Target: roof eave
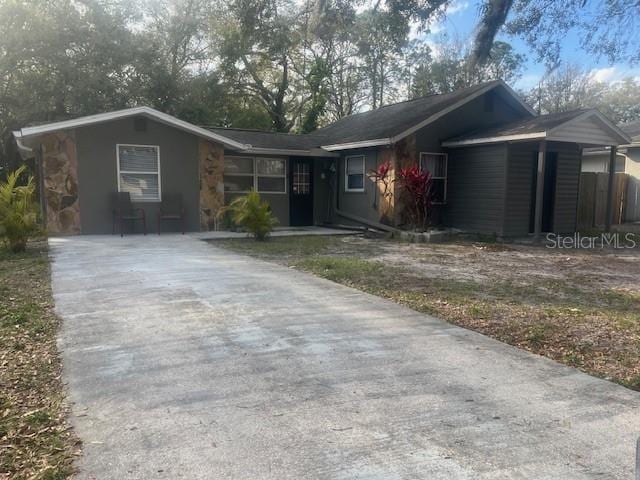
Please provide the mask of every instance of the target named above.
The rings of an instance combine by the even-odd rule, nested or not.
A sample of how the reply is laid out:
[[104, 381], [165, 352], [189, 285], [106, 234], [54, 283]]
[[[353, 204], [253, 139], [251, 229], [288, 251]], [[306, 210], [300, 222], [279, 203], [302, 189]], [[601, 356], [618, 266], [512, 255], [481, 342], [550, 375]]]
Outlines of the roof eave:
[[543, 140], [547, 138], [547, 131], [542, 131], [540, 132], [536, 132], [525, 134], [519, 134], [500, 136], [476, 138], [474, 139], [446, 141], [442, 142], [442, 146], [452, 148], [459, 147], [483, 145], [487, 144], [538, 140]]
[[522, 100], [513, 89], [507, 85], [504, 81], [500, 80], [486, 85], [486, 86], [452, 105], [447, 108], [442, 110], [410, 128], [391, 138], [393, 144], [412, 134], [451, 112], [463, 106], [473, 100], [498, 87], [503, 87], [507, 92], [522, 108], [533, 116], [536, 115], [535, 111]]
[[248, 148], [241, 150], [241, 153], [272, 155], [302, 156], [327, 157], [338, 157], [339, 154], [326, 151], [320, 148], [308, 149], [309, 150], [287, 149], [264, 148], [249, 146]]
[[391, 138], [382, 138], [380, 139], [375, 139], [356, 142], [351, 142], [339, 144], [325, 145], [321, 146], [322, 149], [328, 151], [328, 152], [344, 150], [362, 148], [378, 146], [386, 146], [390, 145], [394, 143]]
[[174, 127], [201, 137], [215, 141], [231, 148], [240, 149], [246, 149], [247, 145], [235, 141], [229, 138], [214, 133], [210, 131], [156, 110], [149, 107], [133, 107], [133, 108], [106, 113], [87, 116], [76, 119], [56, 122], [38, 126], [22, 128], [19, 132], [22, 138], [36, 136], [56, 131], [72, 129], [117, 120], [134, 116], [144, 116], [160, 123]]

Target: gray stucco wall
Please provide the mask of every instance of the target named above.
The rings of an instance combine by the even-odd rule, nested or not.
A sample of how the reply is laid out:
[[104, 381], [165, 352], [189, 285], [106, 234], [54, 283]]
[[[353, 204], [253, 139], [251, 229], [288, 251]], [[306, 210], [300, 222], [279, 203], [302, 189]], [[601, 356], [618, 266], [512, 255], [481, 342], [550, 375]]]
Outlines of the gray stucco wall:
[[330, 167], [337, 165], [337, 159], [331, 158], [314, 158], [314, 187], [313, 191], [314, 199], [314, 223], [319, 225], [333, 220], [333, 214], [335, 197], [334, 192], [335, 186], [333, 183], [335, 180]]
[[[278, 226], [289, 226], [290, 222], [289, 220], [290, 178], [290, 162], [288, 157], [284, 157], [280, 155], [251, 155], [225, 150], [225, 156], [238, 156], [251, 157], [286, 158], [286, 193], [268, 193], [260, 192], [260, 198], [270, 204], [273, 215], [278, 219]], [[239, 193], [225, 193], [224, 196], [225, 205], [227, 205], [236, 198], [244, 194]]]
[[[156, 145], [160, 147], [161, 193], [181, 193], [186, 211], [186, 229], [193, 231], [199, 230], [199, 205], [198, 138], [192, 135], [151, 120], [147, 120], [147, 130], [142, 132], [134, 130], [134, 118], [119, 120], [76, 129], [78, 163], [79, 191], [82, 233], [89, 234], [112, 233], [112, 219], [110, 205], [110, 194], [117, 191], [117, 169], [116, 144]], [[147, 230], [153, 232], [157, 232], [157, 214], [159, 203], [144, 202], [135, 205], [145, 210], [147, 219]], [[178, 226], [165, 221], [162, 231], [177, 230]]]
[[[262, 200], [267, 202], [270, 206], [273, 214], [278, 220], [278, 226], [289, 226], [289, 192], [288, 189], [286, 194], [277, 194], [259, 193]], [[227, 205], [236, 198], [243, 195], [242, 193], [225, 193], [225, 205]]]
[[467, 148], [453, 149], [449, 150], [448, 173], [448, 186], [447, 203], [442, 207], [443, 223], [448, 226], [479, 233], [502, 235], [503, 229], [507, 148], [505, 144], [500, 144]]
[[[366, 175], [370, 170], [376, 169], [378, 162], [378, 151], [374, 148], [366, 149], [350, 150], [342, 155], [337, 163], [338, 179], [338, 208], [344, 212], [364, 218], [371, 221], [379, 222], [379, 215], [377, 209], [373, 207], [376, 194], [376, 186], [372, 180]], [[359, 155], [365, 155], [365, 176], [364, 182], [365, 188], [365, 192], [349, 192], [345, 191], [345, 158], [348, 156], [356, 156]]]

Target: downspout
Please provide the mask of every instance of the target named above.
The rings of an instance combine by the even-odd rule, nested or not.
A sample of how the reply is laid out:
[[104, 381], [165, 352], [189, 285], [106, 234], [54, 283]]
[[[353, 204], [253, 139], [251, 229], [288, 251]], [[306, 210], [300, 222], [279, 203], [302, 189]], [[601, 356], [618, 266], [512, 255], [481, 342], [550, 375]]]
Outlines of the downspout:
[[17, 145], [23, 159], [30, 158], [34, 158], [34, 166], [36, 178], [38, 186], [38, 197], [40, 213], [40, 220], [44, 227], [46, 224], [46, 208], [44, 196], [44, 184], [42, 158], [42, 149], [41, 145], [35, 150], [32, 148], [28, 147], [22, 143], [22, 133], [19, 131], [14, 131], [13, 134]]
[[47, 228], [47, 214], [45, 197], [44, 174], [44, 168], [42, 158], [43, 158], [42, 151], [42, 145], [40, 145], [37, 150], [35, 157], [35, 165], [37, 173], [38, 186], [39, 190], [39, 198], [41, 221], [43, 228]]
[[20, 156], [24, 159], [34, 157], [34, 151], [32, 148], [28, 147], [22, 143], [22, 135], [20, 131], [14, 131], [13, 134], [15, 139], [19, 150], [21, 151]]

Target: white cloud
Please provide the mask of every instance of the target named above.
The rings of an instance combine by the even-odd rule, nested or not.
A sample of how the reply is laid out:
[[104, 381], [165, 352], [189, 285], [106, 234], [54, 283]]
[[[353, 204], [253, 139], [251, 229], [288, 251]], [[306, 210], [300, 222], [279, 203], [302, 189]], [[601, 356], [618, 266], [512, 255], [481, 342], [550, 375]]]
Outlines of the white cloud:
[[435, 35], [440, 33], [445, 30], [445, 26], [443, 22], [439, 22], [434, 24], [429, 27], [429, 33], [433, 35]]
[[598, 82], [603, 82], [608, 83], [614, 80], [618, 75], [617, 67], [613, 66], [611, 67], [595, 69], [590, 72], [592, 79]]
[[450, 15], [454, 15], [458, 13], [460, 13], [466, 10], [470, 7], [470, 2], [464, 1], [455, 1], [453, 2], [447, 6], [445, 14]]
[[630, 77], [639, 80], [640, 78], [640, 68], [626, 68], [614, 65], [615, 66], [593, 69], [588, 73], [594, 81], [611, 84], [619, 82]]

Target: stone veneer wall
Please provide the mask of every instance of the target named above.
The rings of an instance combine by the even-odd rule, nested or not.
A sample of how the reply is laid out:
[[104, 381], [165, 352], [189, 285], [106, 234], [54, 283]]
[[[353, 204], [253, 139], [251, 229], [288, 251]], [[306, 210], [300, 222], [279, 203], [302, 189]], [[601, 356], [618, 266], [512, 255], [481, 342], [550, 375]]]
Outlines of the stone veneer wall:
[[198, 153], [199, 163], [200, 191], [200, 227], [202, 231], [214, 230], [217, 221], [216, 216], [224, 204], [224, 185], [223, 181], [224, 161], [224, 148], [220, 145], [203, 139], [199, 139]]
[[[400, 169], [409, 167], [417, 164], [418, 160], [415, 134], [411, 134], [391, 147], [382, 147], [380, 150], [380, 162], [389, 161], [391, 165], [390, 177], [395, 179], [396, 174]], [[390, 184], [389, 190], [392, 194], [385, 199], [382, 195], [383, 186], [380, 183], [378, 186], [380, 198], [378, 209], [381, 223], [393, 225], [398, 225], [402, 223], [402, 199], [398, 198], [401, 194], [400, 189], [395, 181]]]
[[81, 233], [80, 210], [78, 191], [78, 163], [77, 159], [75, 135], [73, 131], [62, 131], [45, 136], [41, 142], [42, 150], [42, 170], [44, 185], [44, 196], [46, 212], [46, 227], [49, 233], [56, 234], [77, 234]]
[[[384, 224], [390, 225], [394, 225], [395, 192], [396, 188], [395, 182], [391, 181], [389, 184], [385, 196], [385, 188], [382, 182], [377, 182], [378, 208], [379, 221]], [[380, 147], [379, 154], [379, 159], [378, 166], [388, 161], [390, 165], [389, 179], [394, 179], [396, 170], [395, 159], [395, 152], [393, 147]]]

